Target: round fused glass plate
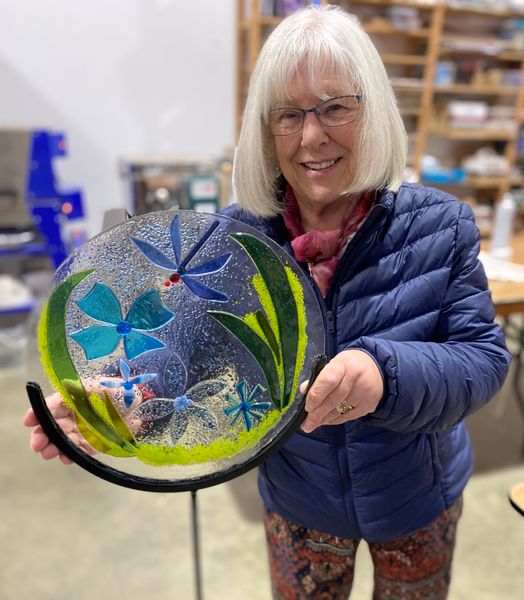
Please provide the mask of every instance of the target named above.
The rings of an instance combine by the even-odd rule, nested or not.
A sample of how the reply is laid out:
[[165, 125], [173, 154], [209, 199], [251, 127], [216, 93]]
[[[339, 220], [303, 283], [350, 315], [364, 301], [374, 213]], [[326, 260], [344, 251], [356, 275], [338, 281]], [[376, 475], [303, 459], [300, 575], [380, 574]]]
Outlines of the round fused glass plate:
[[171, 491], [200, 488], [228, 479], [257, 464], [293, 429], [303, 412], [303, 400], [297, 388], [309, 376], [316, 356], [324, 352], [324, 329], [317, 297], [302, 270], [278, 245], [248, 226], [226, 217], [185, 211], [144, 214], [120, 224], [88, 241], [63, 263], [55, 275], [55, 285], [42, 312], [39, 327], [40, 357], [51, 384], [70, 410], [69, 418], [58, 418], [52, 423], [74, 448], [72, 459], [96, 474], [130, 487]]

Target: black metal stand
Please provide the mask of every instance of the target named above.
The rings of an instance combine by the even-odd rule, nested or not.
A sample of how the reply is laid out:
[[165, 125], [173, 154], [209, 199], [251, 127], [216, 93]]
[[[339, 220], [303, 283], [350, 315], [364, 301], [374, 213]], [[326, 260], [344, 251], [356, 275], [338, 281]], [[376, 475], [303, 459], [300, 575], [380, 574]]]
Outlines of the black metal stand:
[[[191, 494], [192, 531], [193, 543], [194, 569], [195, 579], [195, 596], [196, 600], [203, 600], [203, 593], [200, 550], [199, 530], [198, 523], [197, 496], [197, 489], [192, 489]], [[314, 358], [307, 388], [304, 394], [304, 398], [319, 374], [328, 361], [326, 355], [319, 355]]]
[[202, 582], [201, 569], [200, 552], [199, 535], [197, 505], [197, 491], [192, 489], [191, 494], [192, 524], [193, 545], [194, 561], [195, 583], [195, 596], [196, 600], [203, 600], [202, 589]]
[[327, 358], [323, 353], [316, 356], [313, 360], [307, 389], [303, 395], [301, 408], [279, 437], [270, 447], [242, 465], [214, 477], [210, 477], [206, 480], [195, 481], [189, 480], [163, 480], [134, 475], [118, 470], [107, 465], [81, 450], [71, 441], [56, 422], [48, 407], [40, 387], [37, 383], [27, 382], [26, 389], [33, 410], [40, 424], [52, 443], [74, 462], [92, 474], [117, 485], [144, 491], [163, 492], [191, 491], [192, 526], [196, 595], [196, 600], [203, 600], [199, 536], [196, 492], [200, 489], [224, 482], [247, 471], [263, 462], [270, 454], [280, 448], [294, 432], [296, 428], [305, 418], [304, 400], [307, 393], [318, 375], [327, 362]]

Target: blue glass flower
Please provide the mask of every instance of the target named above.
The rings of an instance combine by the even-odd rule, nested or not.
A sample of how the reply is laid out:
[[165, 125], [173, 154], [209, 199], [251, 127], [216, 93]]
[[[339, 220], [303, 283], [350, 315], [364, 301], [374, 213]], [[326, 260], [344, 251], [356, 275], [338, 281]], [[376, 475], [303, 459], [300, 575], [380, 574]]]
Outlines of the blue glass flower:
[[209, 429], [216, 430], [218, 426], [216, 418], [207, 408], [199, 405], [203, 400], [216, 395], [225, 387], [225, 383], [218, 380], [205, 380], [195, 385], [184, 393], [174, 398], [154, 398], [144, 401], [133, 413], [133, 418], [141, 422], [141, 437], [157, 437], [168, 431], [173, 444], [176, 444], [185, 432], [191, 418], [195, 418], [200, 424]]
[[138, 384], [143, 384], [148, 382], [157, 377], [157, 373], [144, 373], [131, 377], [131, 370], [128, 364], [121, 358], [119, 362], [119, 367], [122, 378], [122, 381], [116, 380], [102, 380], [101, 384], [106, 387], [111, 388], [123, 388], [123, 400], [126, 408], [130, 408], [134, 401], [135, 397], [135, 393], [134, 386]]
[[113, 291], [105, 284], [98, 282], [91, 289], [77, 304], [82, 311], [90, 317], [105, 324], [92, 326], [77, 332], [71, 333], [70, 337], [78, 343], [84, 351], [88, 360], [99, 358], [113, 352], [122, 338], [125, 354], [128, 359], [133, 359], [148, 351], [164, 348], [164, 344], [155, 338], [140, 332], [156, 330], [171, 320], [174, 315], [163, 303], [157, 290], [151, 290], [140, 295], [133, 303], [127, 315], [123, 318], [120, 303]]
[[234, 425], [242, 414], [247, 431], [251, 430], [253, 426], [253, 419], [260, 419], [264, 417], [264, 413], [272, 406], [270, 402], [253, 402], [265, 389], [258, 383], [248, 395], [248, 387], [245, 380], [241, 380], [235, 387], [239, 401], [229, 393], [226, 400], [233, 405], [224, 409], [225, 414], [229, 416], [234, 415], [230, 425]]
[[175, 215], [171, 225], [171, 239], [175, 260], [171, 259], [149, 242], [132, 237], [131, 238], [142, 253], [152, 262], [156, 265], [172, 272], [167, 282], [167, 286], [181, 282], [196, 296], [204, 299], [225, 302], [229, 300], [228, 296], [194, 279], [196, 278], [219, 272], [225, 267], [232, 255], [228, 253], [192, 268], [186, 267], [207, 241], [218, 226], [218, 221], [214, 222], [190, 251], [185, 258], [181, 259], [181, 240], [179, 216]]

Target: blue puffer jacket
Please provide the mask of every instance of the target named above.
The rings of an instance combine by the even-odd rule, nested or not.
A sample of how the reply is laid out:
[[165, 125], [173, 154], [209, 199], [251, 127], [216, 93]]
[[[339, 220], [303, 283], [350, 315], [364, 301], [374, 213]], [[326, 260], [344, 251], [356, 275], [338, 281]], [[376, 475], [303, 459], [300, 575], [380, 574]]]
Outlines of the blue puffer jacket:
[[[309, 435], [298, 431], [283, 448], [260, 467], [259, 488], [266, 506], [292, 522], [340, 536], [378, 542], [395, 539], [430, 523], [459, 498], [473, 470], [473, 453], [463, 419], [486, 403], [500, 387], [508, 371], [510, 359], [501, 329], [493, 323], [494, 311], [483, 268], [478, 261], [479, 237], [470, 208], [446, 193], [412, 184], [403, 184], [398, 193], [380, 192], [372, 211], [345, 251], [324, 302], [329, 356], [351, 347], [366, 350], [382, 369], [385, 393], [375, 413], [339, 426], [322, 426]], [[282, 217], [260, 220], [233, 205], [224, 213], [255, 227], [292, 252]]]

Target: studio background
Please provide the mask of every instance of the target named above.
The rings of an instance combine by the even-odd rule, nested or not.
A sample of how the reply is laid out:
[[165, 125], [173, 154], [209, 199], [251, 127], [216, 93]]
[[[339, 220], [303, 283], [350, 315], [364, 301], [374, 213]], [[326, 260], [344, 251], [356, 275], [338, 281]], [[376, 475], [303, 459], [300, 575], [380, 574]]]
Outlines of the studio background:
[[108, 208], [127, 206], [129, 199], [127, 186], [119, 175], [118, 161], [124, 155], [161, 154], [210, 155], [217, 157], [234, 142], [235, 94], [235, 4], [234, 0], [43, 0], [0, 0], [0, 126], [57, 129], [66, 132], [69, 144], [69, 157], [55, 162], [59, 179], [83, 187], [87, 230], [91, 236], [101, 229], [103, 212]]
[[[82, 188], [86, 213], [85, 226], [90, 236], [100, 231], [105, 209], [130, 206], [129, 189], [118, 173], [121, 156], [159, 154], [219, 156], [235, 142], [236, 0], [0, 0], [0, 126], [56, 129], [66, 132], [70, 151], [65, 159], [53, 161], [60, 181]], [[46, 463], [29, 450], [29, 433], [20, 425], [28, 404], [24, 386], [28, 377], [18, 333], [11, 353], [0, 352], [1, 417], [0, 422], [0, 600], [120, 600], [136, 598], [191, 600], [194, 596], [190, 494], [150, 494], [112, 486], [75, 466], [67, 468], [57, 461]], [[476, 471], [465, 493], [464, 515], [459, 528], [450, 600], [521, 600], [524, 588], [524, 519], [510, 507], [506, 494], [512, 485], [524, 480], [523, 444], [524, 426], [511, 388], [515, 363], [507, 383], [494, 400], [467, 420], [477, 455]], [[234, 481], [199, 492], [204, 600], [270, 600], [270, 588], [255, 471]], [[372, 570], [365, 544], [360, 545], [353, 600], [368, 600], [372, 594]]]

